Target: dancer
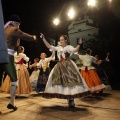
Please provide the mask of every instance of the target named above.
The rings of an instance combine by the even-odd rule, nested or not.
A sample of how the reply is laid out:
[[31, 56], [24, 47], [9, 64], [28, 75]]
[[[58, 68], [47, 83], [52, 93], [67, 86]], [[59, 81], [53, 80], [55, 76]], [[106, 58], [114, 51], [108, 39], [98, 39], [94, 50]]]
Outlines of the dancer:
[[82, 76], [86, 82], [88, 86], [90, 89], [91, 93], [102, 92], [103, 92], [103, 91], [105, 88], [105, 86], [102, 82], [98, 76], [96, 72], [95, 67], [91, 66], [93, 65], [91, 64], [97, 60], [92, 56], [91, 55], [92, 51], [89, 49], [86, 50], [86, 55], [82, 55], [76, 54], [80, 59], [82, 61], [83, 65], [80, 69], [81, 69], [80, 72]]
[[41, 53], [40, 58], [41, 58], [38, 64], [37, 63], [37, 67], [40, 67], [40, 71], [37, 83], [36, 92], [38, 92], [42, 91], [42, 93], [45, 89], [46, 84], [48, 80], [48, 78], [50, 71], [50, 65], [49, 65], [51, 60], [54, 60], [55, 58], [55, 56], [54, 51], [53, 51], [50, 57], [46, 57], [48, 56], [44, 53]]
[[31, 66], [30, 64], [29, 67], [31, 70], [33, 67], [34, 70], [30, 76], [30, 81], [32, 85], [33, 89], [34, 88], [36, 87], [39, 74], [40, 71], [38, 67], [37, 69], [37, 65], [39, 61], [39, 60], [40, 59], [36, 58], [35, 57], [34, 62]]
[[57, 55], [59, 59], [59, 61], [54, 67], [51, 71], [50, 75], [49, 76], [48, 81], [46, 85], [45, 91], [43, 95], [45, 97], [61, 98], [69, 100], [68, 101], [68, 103], [69, 107], [73, 107], [75, 106], [74, 102], [74, 98], [84, 97], [85, 96], [89, 95], [89, 89], [84, 80], [81, 76], [77, 67], [75, 63], [70, 59], [70, 55], [75, 52], [79, 50], [80, 46], [80, 45], [82, 42], [82, 40], [80, 39], [75, 49], [73, 46], [69, 45], [69, 40], [67, 36], [65, 35], [61, 35], [60, 40], [60, 45], [62, 46], [57, 46], [57, 47], [50, 45], [46, 40], [43, 34], [40, 35], [40, 36], [47, 47], [53, 51], [57, 51]]
[[8, 53], [9, 57], [9, 63], [4, 65], [3, 66], [5, 70], [10, 77], [11, 81], [10, 93], [11, 97], [10, 102], [7, 106], [8, 109], [17, 110], [17, 107], [15, 105], [15, 93], [17, 86], [18, 83], [17, 82], [18, 79], [17, 78], [16, 70], [14, 64], [14, 51], [16, 47], [20, 45], [20, 39], [30, 41], [35, 41], [37, 40], [35, 35], [30, 35], [21, 31], [19, 28], [20, 22], [21, 22], [19, 16], [17, 15], [12, 15], [7, 23], [5, 24], [4, 29], [5, 27], [5, 32], [7, 40]]
[[[24, 61], [28, 62], [29, 60], [29, 59], [24, 53], [24, 47], [22, 46], [20, 46], [20, 50], [14, 54], [14, 58], [16, 65], [17, 74], [18, 78], [18, 84], [16, 92], [18, 95], [21, 94], [30, 94], [28, 93], [32, 92], [32, 87], [29, 79], [29, 75], [26, 65], [25, 66]], [[10, 77], [7, 75], [1, 87], [1, 90], [5, 92], [10, 93], [10, 89], [11, 83]]]
[[108, 61], [109, 63], [109, 56], [108, 58], [109, 54], [108, 53], [105, 59], [106, 60], [100, 60], [99, 55], [95, 55], [96, 60], [97, 61], [93, 63], [93, 67], [94, 66], [96, 70], [98, 75], [104, 84], [108, 87], [109, 86], [110, 88], [109, 80], [105, 70], [101, 67], [104, 66], [108, 66], [106, 65]]

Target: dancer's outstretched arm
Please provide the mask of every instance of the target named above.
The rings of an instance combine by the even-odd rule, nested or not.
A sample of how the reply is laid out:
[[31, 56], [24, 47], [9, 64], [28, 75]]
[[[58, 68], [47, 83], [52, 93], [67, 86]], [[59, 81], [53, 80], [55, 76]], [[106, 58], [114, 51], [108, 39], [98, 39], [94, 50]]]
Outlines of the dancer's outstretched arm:
[[110, 62], [109, 56], [109, 52], [108, 51], [106, 58], [104, 59], [108, 62]]
[[40, 32], [40, 37], [43, 41], [47, 48], [52, 49], [52, 45], [49, 44], [46, 40], [43, 34], [41, 33]]
[[52, 53], [51, 57], [54, 58], [55, 56], [55, 51], [52, 51]]
[[74, 52], [77, 52], [79, 50], [80, 46], [82, 43], [82, 39], [81, 37], [78, 41], [78, 43], [76, 47], [75, 49], [74, 47]]

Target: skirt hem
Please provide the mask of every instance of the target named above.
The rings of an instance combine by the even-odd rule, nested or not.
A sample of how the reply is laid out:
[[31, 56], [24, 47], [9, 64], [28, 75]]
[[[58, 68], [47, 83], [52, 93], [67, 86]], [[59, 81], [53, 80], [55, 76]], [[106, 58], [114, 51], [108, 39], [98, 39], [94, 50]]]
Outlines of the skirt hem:
[[88, 91], [86, 92], [80, 93], [72, 95], [67, 95], [56, 93], [43, 93], [43, 97], [48, 98], [48, 97], [51, 98], [56, 98], [67, 99], [76, 98], [80, 98], [85, 97], [91, 94], [90, 91]]

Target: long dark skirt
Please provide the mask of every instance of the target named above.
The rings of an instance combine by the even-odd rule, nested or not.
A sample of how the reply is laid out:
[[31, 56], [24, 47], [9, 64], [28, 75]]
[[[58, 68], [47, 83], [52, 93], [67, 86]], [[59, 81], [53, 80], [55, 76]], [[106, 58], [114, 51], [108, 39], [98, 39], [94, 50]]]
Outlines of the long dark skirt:
[[109, 80], [107, 75], [105, 71], [106, 70], [103, 70], [100, 66], [96, 65], [93, 66], [96, 68], [96, 71], [101, 80], [102, 80], [103, 84], [108, 85], [109, 85]]
[[48, 78], [50, 71], [50, 67], [49, 67], [45, 69], [47, 70], [45, 71], [44, 72], [42, 67], [40, 70], [40, 73], [39, 74], [36, 88], [36, 92], [38, 92], [42, 91], [42, 93], [45, 89], [46, 84], [48, 80]]

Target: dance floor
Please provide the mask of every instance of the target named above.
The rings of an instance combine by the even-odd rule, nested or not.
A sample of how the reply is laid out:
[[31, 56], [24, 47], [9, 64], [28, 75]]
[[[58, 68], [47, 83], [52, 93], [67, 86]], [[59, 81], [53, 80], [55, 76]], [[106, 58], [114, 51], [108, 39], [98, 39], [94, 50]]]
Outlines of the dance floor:
[[21, 95], [16, 97], [16, 105], [18, 108], [18, 110], [14, 112], [6, 108], [6, 107], [9, 102], [9, 94], [6, 94], [2, 92], [0, 94], [0, 111], [2, 112], [0, 115], [0, 120], [120, 120], [120, 91], [118, 90], [107, 90], [102, 94], [98, 94], [84, 98], [79, 99], [75, 99], [75, 108], [68, 108], [67, 100], [65, 99], [47, 98], [47, 99], [42, 97], [40, 92], [39, 94], [34, 91], [31, 94], [27, 95]]

